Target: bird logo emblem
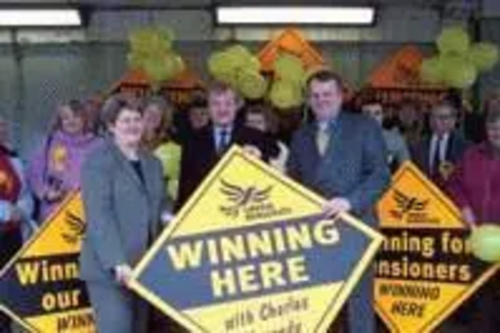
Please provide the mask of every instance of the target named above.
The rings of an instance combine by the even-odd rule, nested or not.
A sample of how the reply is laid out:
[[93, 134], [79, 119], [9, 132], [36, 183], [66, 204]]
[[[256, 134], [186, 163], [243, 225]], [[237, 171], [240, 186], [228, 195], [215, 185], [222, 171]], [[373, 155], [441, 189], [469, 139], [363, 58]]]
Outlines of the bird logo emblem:
[[245, 208], [253, 204], [261, 204], [268, 200], [271, 191], [273, 187], [271, 185], [261, 189], [255, 186], [244, 187], [233, 184], [221, 178], [221, 184], [220, 191], [226, 198], [230, 205], [220, 207], [221, 211], [227, 215], [235, 218], [239, 216], [240, 210]]

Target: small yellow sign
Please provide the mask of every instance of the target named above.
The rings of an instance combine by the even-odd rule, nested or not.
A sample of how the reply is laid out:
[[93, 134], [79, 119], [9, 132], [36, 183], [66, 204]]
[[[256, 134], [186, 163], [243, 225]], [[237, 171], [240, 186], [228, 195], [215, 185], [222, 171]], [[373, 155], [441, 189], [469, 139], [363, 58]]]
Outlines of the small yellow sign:
[[83, 282], [79, 280], [79, 269], [78, 258], [81, 246], [81, 241], [85, 231], [85, 223], [81, 198], [79, 192], [69, 196], [59, 209], [45, 222], [41, 228], [4, 268], [0, 274], [0, 309], [6, 313], [26, 329], [31, 332], [50, 333], [58, 332], [75, 333], [92, 333], [96, 332], [93, 315]]
[[382, 240], [381, 236], [358, 220], [346, 215], [333, 219], [325, 218], [321, 213], [323, 199], [283, 175], [259, 160], [247, 155], [235, 147], [228, 152], [159, 238], [134, 271], [132, 288], [166, 314], [172, 317], [192, 332], [325, 332], [336, 316], [357, 282], [373, 258]]
[[378, 313], [392, 332], [410, 333], [417, 332], [430, 332], [455, 310], [496, 271], [497, 267], [490, 266], [473, 258], [468, 240], [469, 230], [461, 218], [460, 212], [449, 199], [412, 164], [407, 161], [394, 176], [392, 185], [379, 202], [378, 211], [382, 233], [386, 237], [376, 259], [375, 305]]

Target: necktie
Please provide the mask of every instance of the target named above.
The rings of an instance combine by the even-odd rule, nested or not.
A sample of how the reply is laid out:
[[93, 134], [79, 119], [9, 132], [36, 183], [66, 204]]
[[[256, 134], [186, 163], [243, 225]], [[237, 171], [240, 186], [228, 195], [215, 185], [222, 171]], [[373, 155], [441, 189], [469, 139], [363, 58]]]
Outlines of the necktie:
[[226, 150], [229, 144], [229, 131], [226, 129], [221, 129], [219, 132], [219, 136], [218, 147], [217, 151], [219, 155], [222, 155]]
[[441, 162], [441, 156], [440, 158], [441, 149], [442, 137], [438, 136], [437, 138], [435, 147], [433, 155], [431, 161], [431, 171], [432, 175], [436, 175], [439, 173], [439, 169]]
[[325, 153], [328, 147], [330, 136], [329, 130], [328, 126], [319, 126], [316, 135], [316, 144], [319, 152], [322, 157]]

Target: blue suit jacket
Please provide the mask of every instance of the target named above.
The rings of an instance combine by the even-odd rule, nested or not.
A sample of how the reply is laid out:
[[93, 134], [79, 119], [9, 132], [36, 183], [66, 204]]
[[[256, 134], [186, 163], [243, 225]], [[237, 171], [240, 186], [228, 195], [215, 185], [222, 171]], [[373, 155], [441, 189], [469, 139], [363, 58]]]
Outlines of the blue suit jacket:
[[335, 197], [344, 197], [350, 201], [352, 208], [352, 213], [360, 218], [366, 223], [375, 226], [374, 205], [390, 181], [390, 174], [386, 161], [386, 150], [381, 128], [372, 120], [362, 115], [348, 113], [341, 111], [334, 124], [327, 150], [324, 156], [320, 157], [316, 144], [316, 135], [317, 125], [313, 123], [303, 125], [295, 134], [292, 140], [288, 168], [290, 175], [300, 182], [328, 199]]

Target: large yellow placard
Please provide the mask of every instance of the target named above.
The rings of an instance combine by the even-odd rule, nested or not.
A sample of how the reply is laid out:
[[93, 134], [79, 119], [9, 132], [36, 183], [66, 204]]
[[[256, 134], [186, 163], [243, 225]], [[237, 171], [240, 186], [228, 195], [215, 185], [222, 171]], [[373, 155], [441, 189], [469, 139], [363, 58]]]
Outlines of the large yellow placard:
[[334, 219], [325, 218], [322, 214], [323, 199], [256, 159], [245, 154], [238, 148], [232, 148], [205, 180], [156, 242], [134, 271], [133, 289], [164, 312], [172, 317], [192, 332], [325, 332], [338, 313], [355, 285], [373, 258], [382, 240], [380, 235], [352, 217], [344, 215]]
[[411, 163], [407, 161], [394, 176], [391, 188], [387, 191], [379, 202], [378, 209], [381, 225], [381, 230], [385, 237], [383, 244], [377, 256], [376, 263], [375, 304], [377, 311], [392, 332], [411, 333], [432, 331], [457, 308], [495, 272], [496, 268], [479, 261], [472, 256], [468, 241], [469, 231], [462, 219], [459, 211], [440, 189], [436, 187]]

